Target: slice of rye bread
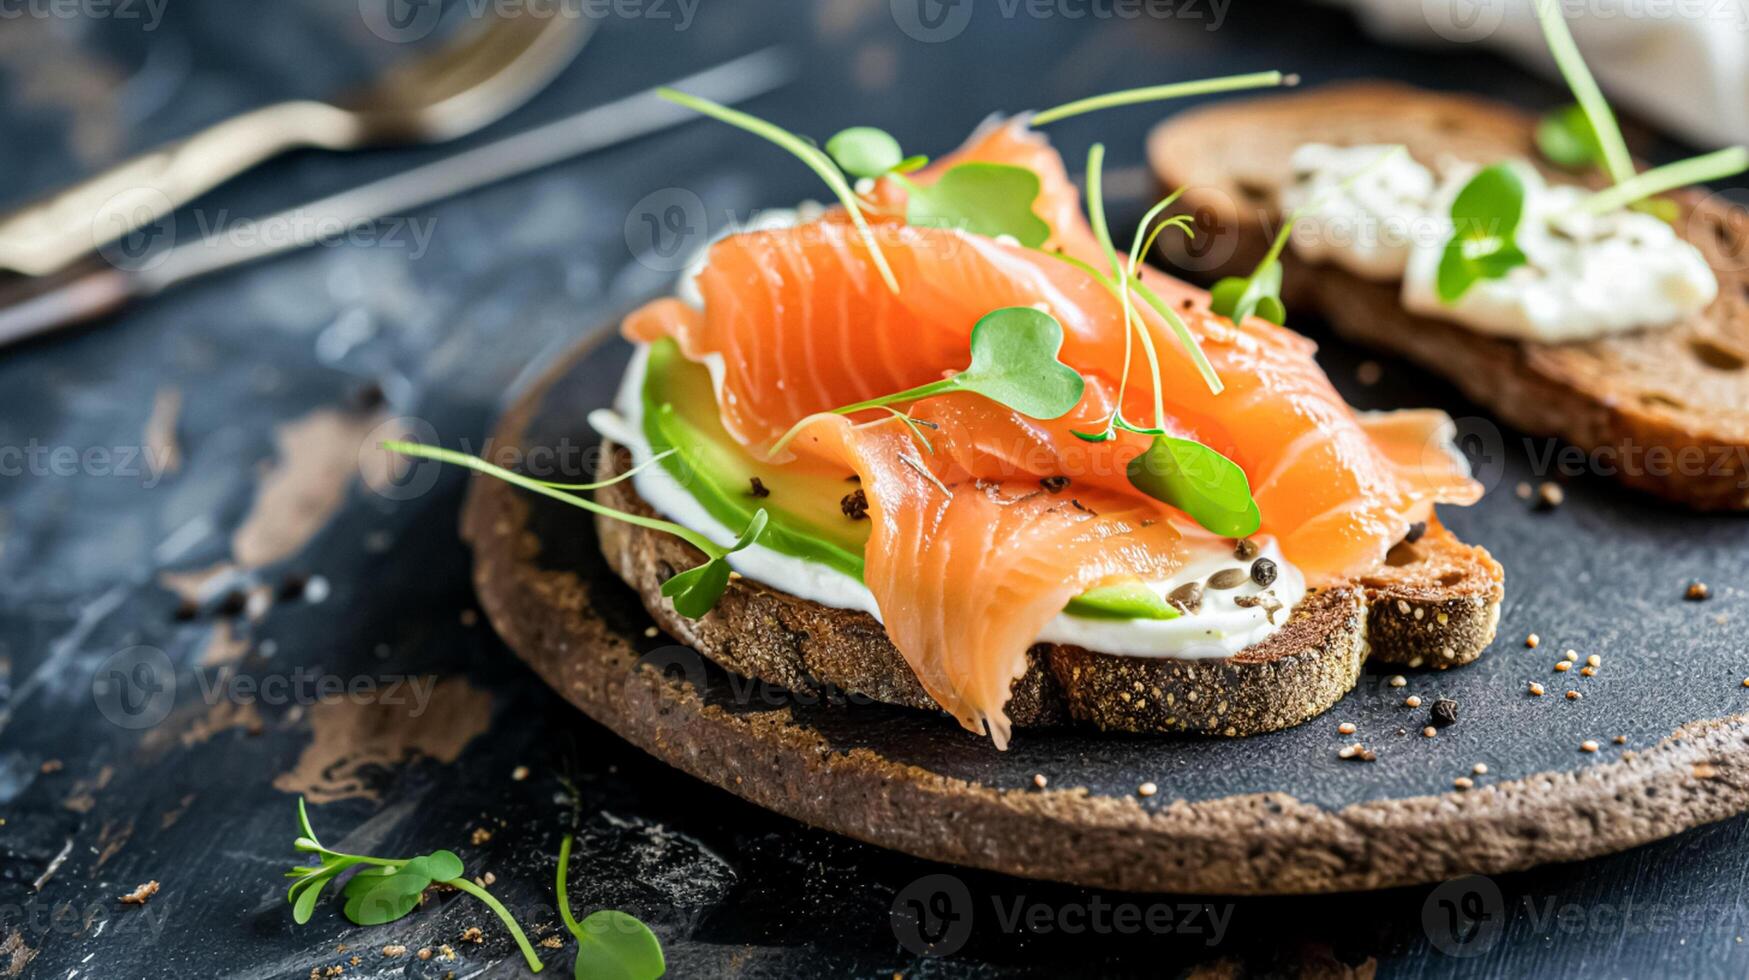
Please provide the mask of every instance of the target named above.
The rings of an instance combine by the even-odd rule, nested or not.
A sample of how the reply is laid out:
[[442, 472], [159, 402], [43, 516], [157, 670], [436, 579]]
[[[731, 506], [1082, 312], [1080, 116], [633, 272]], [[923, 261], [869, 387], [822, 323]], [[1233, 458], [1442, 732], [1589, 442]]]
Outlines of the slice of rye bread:
[[[1435, 524], [1416, 542], [1398, 544], [1384, 565], [1355, 581], [1310, 593], [1279, 631], [1226, 659], [1178, 660], [1109, 655], [1069, 646], [1038, 643], [1029, 650], [1027, 671], [1013, 686], [1007, 710], [1016, 726], [1075, 723], [1128, 732], [1185, 732], [1237, 736], [1288, 728], [1323, 713], [1355, 686], [1368, 655], [1389, 663], [1444, 668], [1475, 660], [1496, 634], [1504, 573], [1484, 548], [1464, 544]], [[735, 575], [717, 606], [698, 621], [682, 617], [659, 592], [665, 578], [705, 560], [701, 551], [673, 536], [601, 517], [596, 527], [607, 562], [634, 589], [662, 628], [732, 672], [799, 692], [835, 691], [922, 710], [936, 707], [876, 619], [865, 612], [831, 608]], [[627, 480], [596, 492], [600, 502], [628, 512], [655, 516]], [[610, 479], [630, 466], [629, 452], [609, 444], [602, 456], [599, 479]]]
[[[1550, 344], [1492, 338], [1451, 323], [1411, 314], [1399, 305], [1400, 282], [1372, 282], [1329, 264], [1315, 267], [1284, 253], [1284, 296], [1291, 311], [1320, 311], [1340, 335], [1408, 359], [1446, 378], [1505, 421], [1532, 434], [1560, 436], [1591, 454], [1630, 486], [1703, 510], [1749, 510], [1749, 222], [1743, 209], [1691, 189], [1673, 195], [1681, 210], [1676, 230], [1703, 253], [1720, 282], [1719, 297], [1707, 309], [1677, 325], [1592, 341]], [[1550, 180], [1576, 182], [1538, 161], [1533, 141], [1534, 117], [1507, 105], [1386, 83], [1332, 85], [1292, 95], [1224, 103], [1175, 116], [1154, 129], [1147, 144], [1151, 166], [1166, 187], [1187, 187], [1181, 205], [1198, 216], [1198, 241], [1174, 243], [1167, 256], [1178, 268], [1209, 279], [1250, 273], [1281, 223], [1280, 191], [1290, 179], [1289, 158], [1306, 141], [1345, 145], [1402, 143], [1418, 161], [1430, 164], [1445, 156], [1484, 164], [1514, 157], [1536, 162]]]

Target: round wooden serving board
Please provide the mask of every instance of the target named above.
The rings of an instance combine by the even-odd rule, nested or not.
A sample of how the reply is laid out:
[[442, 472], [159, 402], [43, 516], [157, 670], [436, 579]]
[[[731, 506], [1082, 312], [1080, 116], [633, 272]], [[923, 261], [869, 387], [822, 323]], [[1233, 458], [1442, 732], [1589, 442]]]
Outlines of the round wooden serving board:
[[[1489, 495], [1479, 506], [1442, 512], [1462, 539], [1487, 545], [1508, 569], [1500, 637], [1479, 663], [1442, 673], [1410, 672], [1402, 689], [1374, 671], [1330, 713], [1292, 730], [1236, 740], [1113, 736], [1078, 730], [1022, 730], [1006, 753], [935, 714], [773, 689], [728, 674], [654, 632], [639, 598], [605, 567], [588, 515], [481, 477], [474, 482], [464, 516], [481, 602], [507, 643], [555, 689], [592, 718], [674, 767], [786, 816], [913, 855], [1020, 875], [1121, 890], [1261, 894], [1369, 889], [1496, 872], [1621, 850], [1749, 809], [1749, 642], [1749, 520], [1678, 512], [1590, 476], [1568, 480], [1564, 506], [1538, 513], [1513, 492], [1555, 446], [1497, 429], [1411, 369], [1388, 365], [1384, 383], [1364, 388], [1349, 382], [1361, 354], [1330, 344], [1319, 356], [1350, 400], [1369, 408], [1443, 402], [1474, 440]], [[586, 413], [611, 401], [630, 348], [605, 332], [582, 344], [516, 401], [493, 438], [494, 453], [531, 447], [593, 448]], [[1552, 670], [1565, 648], [1603, 657], [1595, 678]], [[1441, 695], [1459, 701], [1459, 722], [1425, 738], [1429, 707]], [[1378, 754], [1372, 763], [1338, 759], [1338, 748], [1359, 740]], [[1707, 579], [1713, 599], [1685, 601], [1690, 578]], [[1473, 777], [1475, 789], [1454, 791], [1454, 778]], [[1526, 693], [1532, 679], [1547, 688], [1542, 698]]]

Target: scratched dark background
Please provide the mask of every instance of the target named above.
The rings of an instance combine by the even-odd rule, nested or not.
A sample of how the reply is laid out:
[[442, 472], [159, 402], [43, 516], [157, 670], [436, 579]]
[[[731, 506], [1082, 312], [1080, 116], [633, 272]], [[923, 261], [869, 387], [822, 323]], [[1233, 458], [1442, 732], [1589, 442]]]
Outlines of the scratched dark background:
[[[745, 136], [701, 125], [572, 162], [380, 224], [373, 233], [197, 283], [95, 327], [0, 353], [0, 491], [0, 977], [301, 977], [343, 966], [345, 976], [523, 976], [516, 950], [481, 906], [453, 895], [398, 924], [357, 930], [326, 902], [306, 927], [293, 926], [279, 874], [292, 863], [293, 797], [308, 794], [318, 831], [334, 846], [389, 855], [452, 847], [539, 936], [555, 930], [550, 881], [559, 835], [575, 824], [582, 839], [570, 886], [578, 909], [618, 907], [642, 916], [663, 938], [673, 976], [1146, 976], [1378, 972], [1389, 975], [1745, 975], [1745, 819], [1733, 819], [1612, 858], [1500, 877], [1500, 931], [1449, 956], [1429, 888], [1357, 896], [1210, 902], [1189, 930], [1157, 936], [1006, 932], [986, 913], [956, 956], [920, 959], [897, 942], [888, 915], [900, 889], [942, 868], [794, 825], [665, 768], [588, 722], [522, 668], [474, 612], [466, 552], [453, 533], [464, 481], [450, 474], [422, 493], [371, 490], [355, 477], [382, 464], [366, 447], [404, 428], [477, 448], [497, 411], [538, 364], [669, 282], [661, 262], [637, 258], [639, 201], [681, 188], [707, 203], [711, 222], [818, 192], [807, 172]], [[1545, 106], [1561, 99], [1558, 89], [1476, 49], [1406, 52], [1371, 45], [1343, 15], [1313, 6], [1250, 2], [1169, 19], [1037, 18], [983, 2], [953, 37], [925, 42], [903, 32], [887, 0], [682, 5], [650, 2], [641, 16], [607, 17], [577, 64], [531, 104], [470, 143], [525, 127], [776, 41], [802, 56], [802, 81], [754, 108], [800, 131], [822, 136], [851, 121], [883, 125], [922, 150], [945, 151], [991, 110], [1021, 110], [1128, 85], [1274, 66], [1319, 79], [1383, 74]], [[368, 30], [356, 0], [139, 2], [71, 17], [29, 13], [0, 22], [0, 205], [21, 202], [73, 176], [273, 99], [329, 95], [406, 53]], [[196, 202], [175, 226], [178, 240], [388, 174], [446, 150], [291, 155]], [[958, 871], [982, 909], [1022, 902], [1059, 909], [1125, 898]], [[1110, 113], [1096, 129], [1135, 188], [1142, 130], [1157, 110]], [[454, 950], [455, 959], [382, 956], [388, 943]], [[1408, 374], [1405, 388], [1461, 409], [1444, 386]], [[370, 687], [323, 701], [313, 675]], [[1716, 609], [1741, 612], [1741, 589], [1716, 581]], [[256, 699], [234, 686], [239, 677], [291, 685]], [[149, 879], [162, 888], [143, 908], [116, 899]], [[1063, 134], [1076, 153], [1095, 132], [1090, 125]], [[551, 968], [567, 972], [569, 951], [543, 950]], [[1332, 364], [1353, 365], [1354, 354], [1330, 344]], [[1193, 895], [1138, 900], [1200, 904]], [[476, 924], [485, 943], [459, 941]]]

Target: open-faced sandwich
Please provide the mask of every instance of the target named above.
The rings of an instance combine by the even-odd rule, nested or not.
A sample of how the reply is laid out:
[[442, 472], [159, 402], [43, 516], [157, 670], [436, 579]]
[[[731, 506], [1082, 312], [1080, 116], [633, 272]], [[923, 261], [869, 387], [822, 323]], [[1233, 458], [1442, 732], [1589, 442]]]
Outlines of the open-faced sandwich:
[[1614, 119], [1578, 54], [1556, 4], [1539, 5], [1546, 36], [1578, 103], [1540, 121], [1498, 103], [1380, 83], [1349, 84], [1188, 112], [1161, 124], [1150, 137], [1150, 163], [1167, 186], [1188, 188], [1179, 204], [1201, 216], [1194, 254], [1165, 239], [1180, 266], [1213, 276], [1246, 275], [1287, 234], [1282, 293], [1290, 307], [1317, 309], [1342, 335], [1396, 353], [1444, 376], [1511, 424], [1534, 434], [1560, 436], [1586, 452], [1583, 468], [1700, 509], [1749, 509], [1749, 241], [1742, 209], [1697, 190], [1658, 194], [1743, 171], [1749, 156], [1740, 146], [1637, 174]]
[[[940, 709], [1004, 747], [1014, 725], [1086, 724], [1112, 730], [1247, 735], [1297, 724], [1326, 710], [1354, 686], [1365, 659], [1440, 668], [1472, 661], [1494, 636], [1504, 575], [1485, 549], [1460, 542], [1438, 522], [1435, 504], [1469, 504], [1481, 495], [1439, 411], [1356, 414], [1331, 387], [1307, 340], [1266, 319], [1213, 313], [1209, 295], [1140, 264], [1150, 235], [1183, 233], [1158, 204], [1126, 250], [1112, 244], [1100, 202], [1101, 148], [1089, 154], [1086, 213], [1060, 159], [1035, 128], [1080, 111], [1181, 92], [1240, 87], [1226, 80], [1129, 92], [985, 125], [958, 151], [931, 165], [876, 129], [848, 129], [820, 148], [758, 119], [674, 92], [674, 99], [782, 144], [825, 178], [839, 200], [834, 209], [804, 208], [716, 241], [671, 297], [637, 310], [622, 327], [637, 347], [614, 410], [590, 418], [609, 444], [591, 499], [438, 448], [406, 449], [472, 466], [594, 511], [605, 556], [664, 628], [730, 670], [801, 691], [828, 686], [891, 704]], [[1244, 84], [1277, 84], [1269, 72]]]

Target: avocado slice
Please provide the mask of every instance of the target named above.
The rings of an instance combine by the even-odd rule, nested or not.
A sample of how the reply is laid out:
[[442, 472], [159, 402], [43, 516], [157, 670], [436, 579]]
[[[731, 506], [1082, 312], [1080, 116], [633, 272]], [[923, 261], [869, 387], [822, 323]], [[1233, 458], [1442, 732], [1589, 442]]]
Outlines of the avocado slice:
[[[761, 506], [771, 516], [760, 543], [781, 553], [823, 564], [862, 582], [870, 522], [843, 517], [841, 501], [858, 487], [839, 474], [798, 461], [778, 466], [758, 459], [738, 444], [723, 427], [708, 368], [686, 359], [673, 339], [663, 338], [651, 344], [642, 394], [644, 436], [655, 453], [675, 449], [661, 464], [717, 520], [729, 528], [743, 528]], [[1142, 580], [1131, 578], [1096, 587], [1070, 601], [1065, 611], [1082, 617], [1110, 619], [1173, 619], [1180, 614]], [[766, 495], [755, 495], [755, 479]]]

